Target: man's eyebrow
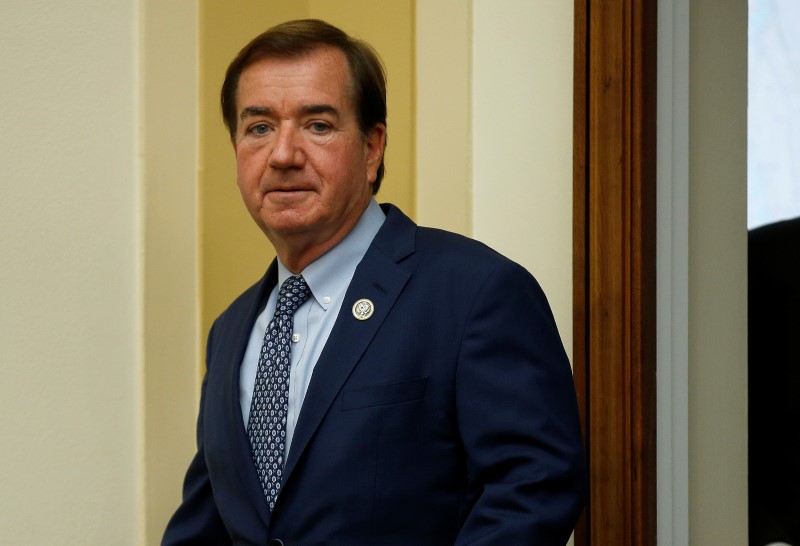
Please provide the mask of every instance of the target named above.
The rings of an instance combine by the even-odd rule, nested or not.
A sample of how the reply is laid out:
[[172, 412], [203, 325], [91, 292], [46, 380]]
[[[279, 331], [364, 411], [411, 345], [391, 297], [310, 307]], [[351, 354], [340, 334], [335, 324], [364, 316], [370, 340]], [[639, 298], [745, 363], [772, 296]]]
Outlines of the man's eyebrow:
[[240, 114], [240, 121], [242, 121], [249, 117], [267, 116], [273, 113], [272, 109], [268, 107], [253, 106], [249, 106], [244, 108]]
[[[301, 107], [299, 112], [305, 115], [322, 114], [330, 114], [338, 118], [340, 114], [339, 110], [333, 106], [328, 104], [309, 104]], [[244, 121], [247, 117], [256, 117], [273, 115], [274, 111], [272, 108], [263, 106], [251, 106], [243, 108], [240, 114], [240, 121]]]
[[300, 111], [304, 114], [330, 114], [336, 116], [337, 118], [340, 117], [340, 113], [338, 109], [331, 105], [327, 104], [312, 104], [301, 107]]

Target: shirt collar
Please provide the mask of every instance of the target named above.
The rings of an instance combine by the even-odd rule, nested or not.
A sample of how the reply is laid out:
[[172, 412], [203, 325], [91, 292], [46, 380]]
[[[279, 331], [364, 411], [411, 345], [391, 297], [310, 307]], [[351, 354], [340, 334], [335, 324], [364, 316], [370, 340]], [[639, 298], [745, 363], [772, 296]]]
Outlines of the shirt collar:
[[[385, 214], [373, 197], [355, 227], [337, 245], [310, 264], [301, 272], [318, 304], [326, 310], [343, 297], [355, 271], [385, 219]], [[278, 258], [278, 287], [292, 274]]]

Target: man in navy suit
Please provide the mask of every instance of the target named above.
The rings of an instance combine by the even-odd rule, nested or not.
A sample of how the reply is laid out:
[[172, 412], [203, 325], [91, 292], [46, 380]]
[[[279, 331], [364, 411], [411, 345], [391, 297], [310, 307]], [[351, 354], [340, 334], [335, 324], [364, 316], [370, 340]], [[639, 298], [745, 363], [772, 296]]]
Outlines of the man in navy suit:
[[261, 280], [235, 300], [214, 324], [208, 337], [207, 364], [198, 423], [198, 449], [186, 475], [182, 502], [166, 529], [163, 544], [321, 546], [564, 545], [584, 503], [585, 480], [580, 428], [570, 367], [544, 294], [529, 272], [478, 242], [443, 231], [418, 227], [397, 208], [374, 201], [382, 178], [386, 133], [385, 79], [379, 59], [368, 45], [323, 22], [308, 20], [280, 24], [251, 41], [230, 64], [222, 90], [222, 108], [237, 160], [238, 184], [247, 209], [276, 249], [277, 257]]

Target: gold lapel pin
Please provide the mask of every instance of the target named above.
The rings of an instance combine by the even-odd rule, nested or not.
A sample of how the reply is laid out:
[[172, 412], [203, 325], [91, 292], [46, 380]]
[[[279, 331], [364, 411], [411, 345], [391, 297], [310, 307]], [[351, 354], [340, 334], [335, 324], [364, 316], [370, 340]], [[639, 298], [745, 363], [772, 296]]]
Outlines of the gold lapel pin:
[[369, 319], [372, 315], [374, 311], [374, 305], [372, 301], [366, 298], [362, 298], [355, 302], [352, 308], [352, 313], [354, 317], [358, 320], [365, 320]]

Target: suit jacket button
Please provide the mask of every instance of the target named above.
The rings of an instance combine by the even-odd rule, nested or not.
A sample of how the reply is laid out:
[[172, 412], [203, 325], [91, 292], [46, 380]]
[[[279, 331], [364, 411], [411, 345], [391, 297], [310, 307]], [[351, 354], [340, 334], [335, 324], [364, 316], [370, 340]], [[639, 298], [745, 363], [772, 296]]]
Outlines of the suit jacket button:
[[284, 546], [284, 544], [282, 540], [278, 539], [271, 539], [268, 544], [268, 546]]

